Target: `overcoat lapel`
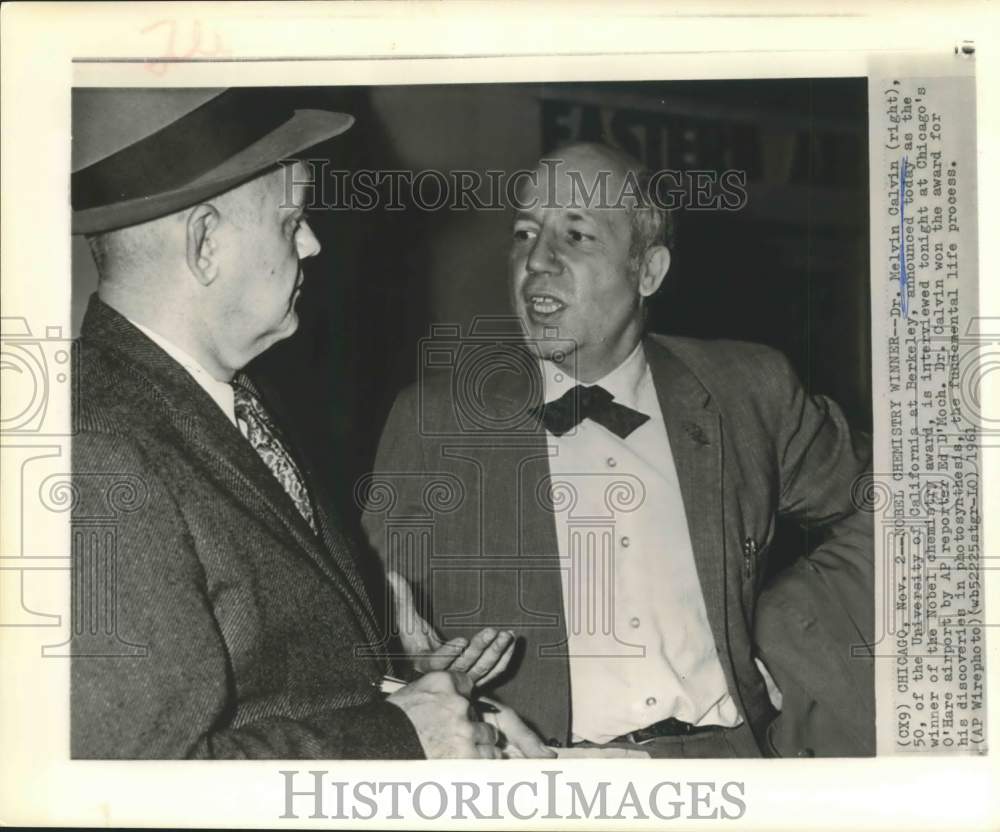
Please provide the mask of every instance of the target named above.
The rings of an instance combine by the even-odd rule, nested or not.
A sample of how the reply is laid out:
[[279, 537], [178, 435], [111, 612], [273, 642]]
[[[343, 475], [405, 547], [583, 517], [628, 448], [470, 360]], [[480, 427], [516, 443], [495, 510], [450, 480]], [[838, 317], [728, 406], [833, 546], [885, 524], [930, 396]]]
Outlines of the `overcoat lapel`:
[[[307, 457], [287, 434], [282, 440], [299, 466], [308, 485], [313, 504], [315, 518], [319, 531], [321, 544], [317, 545], [317, 539], [308, 525], [296, 509], [286, 512], [287, 520], [298, 530], [297, 538], [305, 546], [309, 546], [322, 568], [333, 577], [346, 579], [349, 587], [343, 587], [350, 603], [363, 624], [373, 645], [381, 640], [372, 605], [355, 556], [356, 548], [342, 530], [341, 521], [332, 510], [333, 501], [321, 486], [321, 477], [317, 475]], [[257, 384], [264, 406], [277, 420], [278, 424], [286, 424], [287, 414], [272, 390]], [[279, 496], [286, 496], [275, 478], [271, 476], [281, 492]], [[331, 557], [336, 568], [333, 572], [329, 569]]]
[[88, 309], [82, 329], [83, 338], [97, 348], [115, 351], [127, 372], [134, 374], [160, 400], [161, 409], [149, 419], [165, 418], [195, 452], [210, 474], [216, 478], [279, 537], [291, 537], [295, 545], [289, 547], [313, 562], [341, 591], [367, 633], [372, 631], [371, 610], [361, 601], [355, 588], [353, 562], [348, 572], [343, 569], [349, 556], [340, 540], [335, 540], [325, 513], [321, 525], [324, 542], [316, 536], [264, 462], [211, 398], [182, 367], [122, 316], [94, 296]]

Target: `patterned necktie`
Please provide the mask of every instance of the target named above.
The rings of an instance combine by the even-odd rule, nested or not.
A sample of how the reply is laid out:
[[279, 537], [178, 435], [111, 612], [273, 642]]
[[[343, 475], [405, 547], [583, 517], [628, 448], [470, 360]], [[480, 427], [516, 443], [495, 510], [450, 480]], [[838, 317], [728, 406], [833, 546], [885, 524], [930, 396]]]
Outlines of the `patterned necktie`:
[[651, 418], [631, 408], [614, 402], [614, 396], [599, 385], [588, 386], [576, 385], [559, 398], [533, 410], [539, 415], [547, 430], [557, 436], [561, 436], [576, 426], [585, 418], [589, 418], [623, 439]]
[[276, 478], [314, 532], [318, 531], [311, 501], [301, 472], [280, 438], [280, 433], [263, 406], [252, 384], [242, 372], [234, 378], [232, 384], [234, 391], [234, 407], [236, 418], [246, 424], [248, 441]]

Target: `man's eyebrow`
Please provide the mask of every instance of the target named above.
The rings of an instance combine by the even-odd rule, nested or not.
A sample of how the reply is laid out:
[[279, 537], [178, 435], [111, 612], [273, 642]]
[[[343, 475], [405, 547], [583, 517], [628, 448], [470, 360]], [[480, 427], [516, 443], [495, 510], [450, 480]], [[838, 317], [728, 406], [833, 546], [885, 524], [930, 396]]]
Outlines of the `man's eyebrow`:
[[586, 221], [592, 218], [589, 212], [584, 212], [572, 211], [567, 214], [567, 218], [571, 221]]
[[293, 187], [289, 188], [286, 180], [281, 208], [286, 212], [288, 216], [299, 215], [304, 215], [309, 201], [309, 189], [314, 186], [314, 180], [310, 177], [309, 181], [303, 181], [295, 182]]

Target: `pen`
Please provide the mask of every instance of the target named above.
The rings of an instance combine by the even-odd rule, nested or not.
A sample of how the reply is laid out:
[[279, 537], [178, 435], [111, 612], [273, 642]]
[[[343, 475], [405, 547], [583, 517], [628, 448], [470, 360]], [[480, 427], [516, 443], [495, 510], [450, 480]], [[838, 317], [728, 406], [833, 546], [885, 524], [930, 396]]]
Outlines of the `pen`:
[[[377, 685], [383, 694], [389, 695], [397, 691], [406, 686], [407, 682], [392, 676], [386, 675], [381, 678], [378, 682], [373, 682], [373, 685]], [[472, 700], [471, 704], [478, 714], [496, 714], [500, 712], [498, 708], [492, 704], [488, 702], [480, 700]]]

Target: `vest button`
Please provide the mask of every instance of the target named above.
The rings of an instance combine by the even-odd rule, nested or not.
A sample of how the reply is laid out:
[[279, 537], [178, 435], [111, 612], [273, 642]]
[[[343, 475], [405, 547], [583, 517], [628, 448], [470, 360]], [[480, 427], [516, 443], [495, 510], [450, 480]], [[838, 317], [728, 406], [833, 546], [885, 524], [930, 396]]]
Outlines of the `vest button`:
[[797, 756], [803, 758], [811, 758], [815, 757], [815, 752], [812, 748], [806, 747], [797, 752]]
[[544, 742], [548, 746], [557, 748], [562, 747], [562, 743], [558, 739], [554, 737], [550, 737]]

